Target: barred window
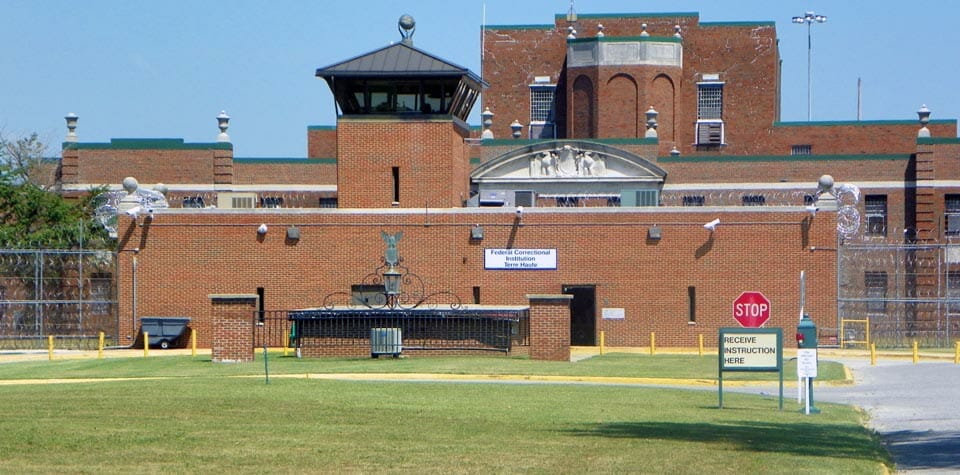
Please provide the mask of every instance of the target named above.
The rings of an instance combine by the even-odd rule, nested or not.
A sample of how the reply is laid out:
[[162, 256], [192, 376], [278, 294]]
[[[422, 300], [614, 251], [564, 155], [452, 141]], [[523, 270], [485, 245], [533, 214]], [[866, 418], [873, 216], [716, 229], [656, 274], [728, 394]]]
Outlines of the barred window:
[[742, 206], [765, 206], [765, 195], [744, 195], [742, 198]]
[[865, 217], [866, 225], [865, 234], [872, 236], [886, 236], [887, 224], [887, 195], [866, 195], [864, 200], [865, 206]]
[[960, 235], [960, 194], [947, 194], [945, 197], [945, 212], [946, 234], [955, 236]]
[[698, 119], [722, 119], [723, 89], [723, 83], [718, 82], [714, 83], [698, 83]]
[[682, 197], [682, 206], [705, 206], [705, 197], [702, 195], [686, 195]]
[[812, 155], [812, 145], [808, 144], [801, 144], [799, 145], [792, 145], [791, 150], [791, 155]]
[[553, 122], [553, 112], [554, 100], [556, 85], [532, 85], [530, 88], [530, 122], [537, 123]]

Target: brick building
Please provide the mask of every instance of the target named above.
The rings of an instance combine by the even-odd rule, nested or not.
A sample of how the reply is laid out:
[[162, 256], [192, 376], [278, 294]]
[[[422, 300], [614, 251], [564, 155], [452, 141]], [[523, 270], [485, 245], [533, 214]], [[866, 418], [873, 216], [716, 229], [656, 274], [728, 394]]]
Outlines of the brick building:
[[[602, 331], [609, 345], [646, 346], [655, 334], [658, 346], [693, 346], [701, 334], [714, 345], [719, 327], [734, 326], [730, 304], [743, 291], [762, 291], [773, 303], [771, 325], [792, 330], [800, 309], [799, 274], [807, 275], [805, 310], [835, 338], [840, 319], [866, 317], [879, 327], [894, 319], [911, 331], [960, 332], [954, 300], [960, 295], [960, 259], [950, 243], [960, 232], [960, 148], [955, 120], [930, 120], [924, 108], [919, 121], [780, 122], [780, 60], [773, 22], [709, 23], [690, 13], [556, 16], [549, 25], [484, 26], [482, 77], [414, 46], [410, 28], [400, 42], [317, 70], [332, 91], [339, 111], [336, 126], [309, 126], [306, 160], [235, 159], [224, 113], [217, 142], [194, 144], [172, 139], [126, 139], [103, 144], [79, 143], [71, 133], [63, 149], [61, 180], [67, 194], [134, 176], [147, 186], [164, 183], [170, 208], [157, 209], [150, 217], [121, 215], [118, 224], [119, 339], [130, 342], [143, 315], [189, 315], [204, 347], [212, 345], [213, 295], [257, 295], [259, 311], [315, 308], [333, 294], [362, 295], [364, 276], [381, 264], [382, 233], [404, 233], [398, 248], [404, 263], [433, 290], [447, 292], [468, 305], [524, 307], [535, 300], [570, 305], [570, 321], [567, 341], [575, 345], [596, 345]], [[905, 261], [872, 261], [862, 245], [913, 252]], [[467, 115], [479, 97], [484, 114], [481, 131], [466, 125]], [[497, 255], [533, 253], [528, 267], [511, 267]], [[901, 295], [926, 296], [896, 311], [884, 305]]]

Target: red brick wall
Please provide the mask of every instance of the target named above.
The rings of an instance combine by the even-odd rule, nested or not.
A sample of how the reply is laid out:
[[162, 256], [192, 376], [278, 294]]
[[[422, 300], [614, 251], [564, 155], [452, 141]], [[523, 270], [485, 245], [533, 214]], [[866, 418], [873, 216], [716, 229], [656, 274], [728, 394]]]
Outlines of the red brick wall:
[[[215, 155], [220, 154], [232, 159], [232, 150], [202, 149], [190, 149], [172, 150], [156, 148], [130, 149], [81, 149], [77, 151], [77, 166], [76, 183], [116, 184], [129, 175], [135, 177], [142, 183], [203, 184], [223, 182], [223, 178], [215, 179]], [[224, 174], [231, 173], [225, 170]]]
[[[250, 294], [263, 287], [266, 310], [283, 310], [316, 307], [332, 292], [347, 292], [378, 266], [385, 246], [379, 233], [404, 231], [398, 249], [409, 269], [423, 278], [429, 291], [452, 291], [469, 303], [474, 287], [479, 287], [483, 305], [528, 305], [526, 294], [558, 294], [564, 285], [596, 285], [597, 331], [604, 330], [608, 345], [644, 346], [654, 330], [661, 346], [694, 346], [700, 332], [715, 343], [716, 328], [731, 325], [730, 303], [743, 290], [763, 291], [774, 304], [772, 325], [792, 328], [797, 317], [799, 271], [807, 271], [807, 309], [821, 327], [834, 327], [836, 294], [835, 252], [809, 250], [810, 246], [828, 250], [836, 245], [834, 215], [821, 211], [812, 222], [804, 221], [808, 215], [799, 207], [792, 210], [759, 209], [713, 210], [534, 208], [525, 212], [522, 226], [517, 226], [512, 209], [400, 210], [256, 210], [249, 212], [214, 210], [158, 210], [149, 225], [128, 227], [129, 219], [121, 217], [119, 279], [120, 322], [130, 332], [133, 300], [132, 258], [137, 257], [137, 315], [181, 315], [193, 318], [190, 326], [199, 330], [199, 345], [210, 347], [210, 294]], [[484, 270], [484, 248], [557, 248], [558, 269], [542, 271]], [[696, 323], [688, 323], [687, 287], [697, 287]], [[599, 320], [600, 307], [625, 308], [625, 320]], [[664, 238], [658, 241], [645, 240], [648, 227], [659, 224]], [[284, 230], [294, 224], [301, 232], [300, 241], [287, 241]], [[717, 217], [723, 222], [711, 236], [701, 225]], [[484, 226], [484, 240], [470, 240], [470, 227]], [[255, 229], [262, 223], [268, 224], [268, 234], [259, 238]]]
[[529, 313], [530, 321], [531, 345], [529, 353], [531, 358], [537, 360], [570, 361], [570, 304], [572, 297], [568, 295], [529, 295], [530, 309]]
[[211, 353], [213, 362], [219, 362], [228, 363], [253, 361], [253, 315], [257, 308], [257, 295], [210, 295], [213, 328]]
[[310, 159], [291, 163], [290, 159], [271, 163], [259, 161], [244, 163], [242, 160], [233, 164], [235, 184], [261, 184], [265, 185], [286, 184], [321, 185], [336, 185], [337, 180], [336, 169], [336, 163], [326, 163], [309, 160]]
[[307, 158], [335, 158], [337, 155], [337, 132], [335, 127], [326, 127], [319, 126], [308, 128], [307, 139], [308, 148], [307, 153]]
[[393, 167], [399, 167], [399, 208], [441, 208], [461, 206], [466, 197], [469, 185], [467, 144], [463, 140], [470, 131], [450, 120], [399, 120], [395, 118], [376, 119], [372, 118], [352, 119], [340, 118], [338, 122], [337, 186], [339, 208], [376, 208], [391, 207], [394, 197]]

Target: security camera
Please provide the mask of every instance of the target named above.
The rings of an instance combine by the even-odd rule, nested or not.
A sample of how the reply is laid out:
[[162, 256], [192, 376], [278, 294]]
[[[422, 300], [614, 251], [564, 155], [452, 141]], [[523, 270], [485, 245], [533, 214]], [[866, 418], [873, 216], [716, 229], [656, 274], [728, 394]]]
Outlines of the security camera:
[[716, 227], [720, 224], [720, 219], [718, 218], [704, 224], [704, 228], [712, 232], [714, 231]]
[[261, 224], [257, 229], [257, 233], [262, 235], [267, 233], [268, 229], [267, 225], [265, 224]]
[[147, 211], [147, 212], [151, 217], [154, 213], [154, 209], [152, 208], [148, 208]]
[[138, 214], [142, 211], [142, 207], [140, 206], [136, 206], [134, 207], [129, 209], [125, 211], [125, 214], [130, 217], [135, 218], [139, 215]]
[[814, 205], [809, 205], [805, 207], [806, 211], [812, 216], [815, 216], [818, 211], [819, 211], [819, 207], [818, 207]]
[[517, 206], [516, 213], [518, 217], [522, 217], [523, 211], [523, 206]]

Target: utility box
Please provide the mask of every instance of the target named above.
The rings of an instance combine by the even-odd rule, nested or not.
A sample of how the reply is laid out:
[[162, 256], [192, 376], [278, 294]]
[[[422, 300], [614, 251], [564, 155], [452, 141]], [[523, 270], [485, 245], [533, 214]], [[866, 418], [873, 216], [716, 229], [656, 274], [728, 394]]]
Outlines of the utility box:
[[815, 325], [811, 318], [806, 314], [804, 314], [797, 327], [796, 337], [799, 349], [815, 349], [818, 347], [817, 334], [817, 330]]
[[152, 347], [159, 347], [163, 349], [169, 348], [180, 340], [191, 318], [183, 317], [141, 317], [141, 333], [146, 332], [149, 336], [149, 342], [143, 343]]
[[397, 359], [402, 351], [402, 333], [400, 328], [372, 328], [370, 340], [371, 342], [371, 356], [376, 359], [381, 355], [390, 355]]

